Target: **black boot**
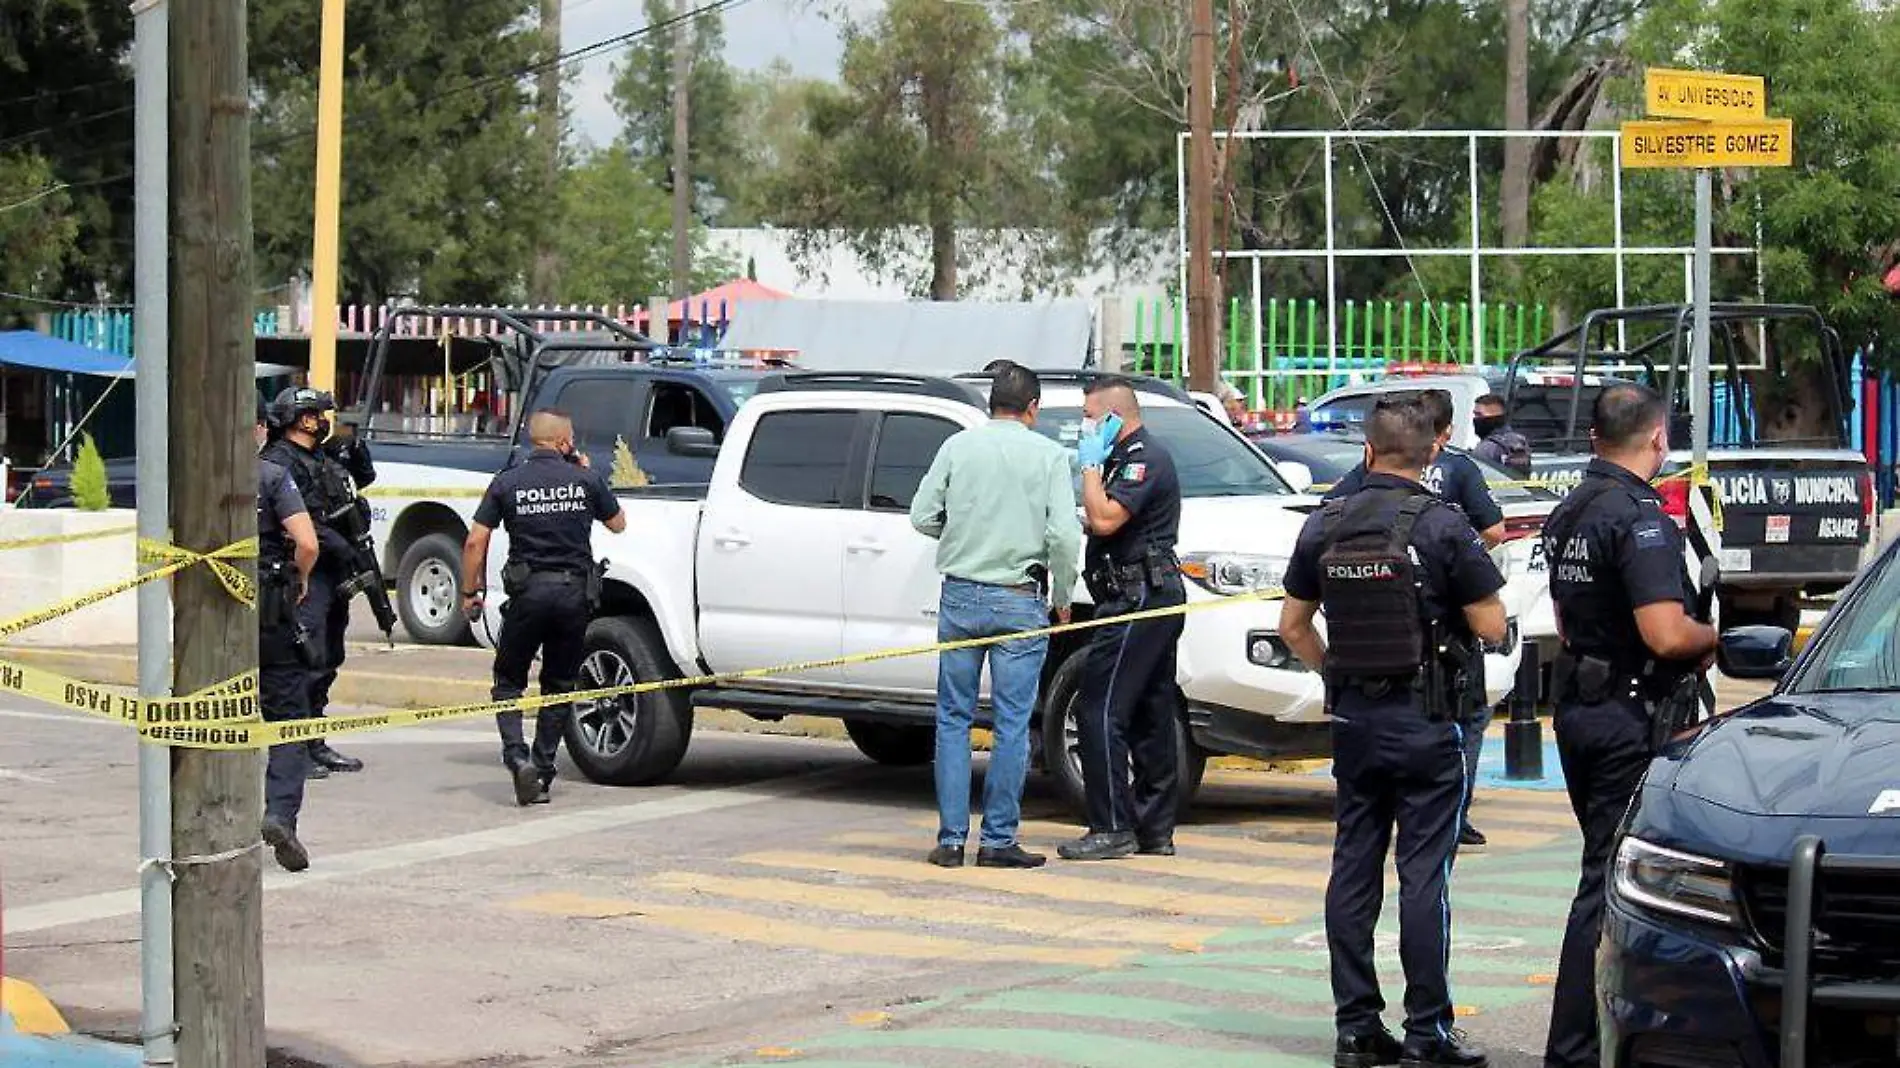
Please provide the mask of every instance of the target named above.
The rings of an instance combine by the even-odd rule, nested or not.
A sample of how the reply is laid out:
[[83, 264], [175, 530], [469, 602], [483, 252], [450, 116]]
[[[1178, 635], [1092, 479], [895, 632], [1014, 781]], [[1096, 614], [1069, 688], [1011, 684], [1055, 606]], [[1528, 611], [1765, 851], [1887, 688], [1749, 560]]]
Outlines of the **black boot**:
[[1404, 1043], [1399, 1063], [1402, 1068], [1488, 1068], [1488, 1055], [1475, 1047], [1465, 1045], [1461, 1035], [1455, 1034], [1443, 1038], [1419, 1039], [1408, 1036]]
[[1402, 1043], [1381, 1026], [1375, 1031], [1354, 1035], [1341, 1034], [1336, 1041], [1335, 1068], [1381, 1068], [1399, 1063], [1402, 1055]]
[[1102, 860], [1126, 857], [1136, 852], [1138, 845], [1136, 835], [1132, 832], [1097, 832], [1091, 831], [1078, 839], [1061, 845], [1058, 849], [1059, 856], [1067, 860]]
[[1041, 867], [1046, 863], [1046, 857], [1041, 854], [1031, 853], [1023, 849], [1018, 842], [1007, 846], [997, 847], [980, 847], [976, 864], [980, 867], [1025, 869]]
[[266, 816], [261, 824], [261, 836], [264, 842], [272, 848], [277, 862], [284, 870], [295, 873], [305, 871], [310, 865], [308, 852], [298, 839], [293, 828], [274, 817]]
[[539, 803], [547, 803], [549, 799], [547, 788], [538, 771], [530, 764], [521, 764], [512, 769], [511, 776], [518, 805], [524, 807]]
[[336, 772], [360, 772], [365, 766], [361, 760], [343, 755], [330, 747], [326, 741], [320, 740], [311, 743], [310, 750], [312, 760], [314, 764]]

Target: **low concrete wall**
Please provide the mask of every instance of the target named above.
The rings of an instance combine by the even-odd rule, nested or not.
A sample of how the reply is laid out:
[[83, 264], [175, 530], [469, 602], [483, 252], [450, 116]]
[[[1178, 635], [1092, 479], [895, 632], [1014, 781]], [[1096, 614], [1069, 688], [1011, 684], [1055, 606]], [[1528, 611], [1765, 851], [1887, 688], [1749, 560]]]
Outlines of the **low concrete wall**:
[[[77, 542], [0, 550], [0, 620], [10, 620], [135, 575], [135, 512], [118, 508], [101, 512], [83, 512], [71, 509], [0, 509], [0, 541], [84, 534], [124, 527], [125, 533]], [[135, 643], [137, 638], [136, 595], [129, 591], [63, 616], [49, 620], [8, 638], [9, 643], [21, 645], [89, 645]]]

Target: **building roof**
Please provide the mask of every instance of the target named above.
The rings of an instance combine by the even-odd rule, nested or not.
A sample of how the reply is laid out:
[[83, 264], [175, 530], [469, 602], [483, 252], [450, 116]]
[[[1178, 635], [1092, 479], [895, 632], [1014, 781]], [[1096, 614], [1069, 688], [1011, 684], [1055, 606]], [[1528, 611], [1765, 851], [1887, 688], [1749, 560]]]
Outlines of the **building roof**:
[[728, 350], [788, 350], [801, 369], [847, 371], [898, 371], [945, 375], [981, 370], [989, 362], [1002, 357], [1037, 368], [1083, 367], [1092, 360], [1092, 310], [1089, 301], [1071, 300], [1032, 303], [786, 300], [740, 304], [721, 343]]

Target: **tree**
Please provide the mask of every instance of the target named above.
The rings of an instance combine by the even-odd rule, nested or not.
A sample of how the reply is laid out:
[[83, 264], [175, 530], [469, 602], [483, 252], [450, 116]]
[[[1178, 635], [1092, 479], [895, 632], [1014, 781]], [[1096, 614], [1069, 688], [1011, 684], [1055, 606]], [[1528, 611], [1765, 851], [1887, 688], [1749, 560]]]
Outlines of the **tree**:
[[782, 222], [778, 204], [773, 200], [774, 178], [792, 166], [804, 135], [804, 120], [814, 96], [828, 85], [820, 79], [799, 77], [781, 57], [761, 70], [736, 72], [734, 87], [736, 103], [733, 138], [738, 144], [741, 164], [728, 179], [730, 196], [716, 220], [723, 226], [747, 226]]
[[[40, 0], [8, 7], [0, 37], [0, 144], [0, 187], [14, 189], [14, 176], [28, 172], [67, 184], [61, 200], [37, 202], [38, 213], [48, 213], [55, 203], [74, 232], [55, 263], [29, 250], [27, 254], [56, 273], [35, 272], [34, 294], [88, 300], [129, 291], [132, 239], [133, 95], [128, 53], [134, 23], [124, 0]], [[10, 264], [3, 270], [16, 279], [21, 273]], [[15, 226], [14, 220], [0, 218], [0, 226]], [[5, 245], [10, 259], [15, 245]]]
[[[562, 303], [606, 305], [640, 302], [668, 288], [670, 277], [671, 218], [669, 197], [635, 161], [623, 143], [594, 151], [564, 173], [551, 234], [563, 271]], [[731, 279], [738, 270], [728, 259], [710, 255], [705, 248], [703, 228], [695, 234], [693, 288], [705, 288]]]
[[70, 481], [70, 486], [75, 508], [84, 511], [104, 511], [110, 507], [107, 474], [103, 458], [91, 434], [82, 434], [81, 446], [75, 459]]
[[[529, 147], [534, 115], [526, 71], [542, 53], [534, 0], [392, 0], [379, 4], [355, 3], [348, 6], [340, 295], [347, 302], [379, 304], [394, 296], [425, 294], [432, 300], [476, 303], [519, 299], [532, 252], [532, 234], [549, 196], [540, 159]], [[319, 6], [299, 0], [256, 0], [251, 4], [256, 228], [260, 277], [287, 277], [307, 269], [311, 246]]]
[[840, 86], [812, 90], [806, 106], [805, 132], [789, 167], [775, 178], [771, 195], [785, 224], [803, 228], [793, 250], [804, 258], [839, 242], [848, 246], [872, 271], [898, 272], [918, 250], [920, 227], [930, 262], [928, 293], [933, 300], [955, 300], [959, 292], [960, 228], [995, 227], [1034, 220], [1032, 205], [1040, 193], [1036, 174], [1004, 112], [1006, 62], [1002, 29], [985, 6], [933, 0], [893, 0], [872, 22], [846, 26]]
[[77, 241], [82, 228], [81, 217], [73, 211], [73, 195], [57, 180], [50, 162], [34, 153], [17, 152], [0, 154], [0, 290], [32, 296], [60, 293], [66, 266], [77, 258]]
[[[724, 212], [742, 197], [746, 155], [735, 126], [740, 102], [733, 72], [724, 59], [723, 20], [716, 11], [695, 17], [690, 30], [691, 51], [688, 87], [691, 127], [691, 168], [696, 212], [704, 222], [723, 221]], [[672, 191], [674, 43], [681, 35], [676, 28], [637, 37], [614, 70], [613, 104], [624, 125], [623, 141], [641, 167], [665, 190]], [[648, 26], [658, 25], [676, 18], [671, 0], [644, 0]]]

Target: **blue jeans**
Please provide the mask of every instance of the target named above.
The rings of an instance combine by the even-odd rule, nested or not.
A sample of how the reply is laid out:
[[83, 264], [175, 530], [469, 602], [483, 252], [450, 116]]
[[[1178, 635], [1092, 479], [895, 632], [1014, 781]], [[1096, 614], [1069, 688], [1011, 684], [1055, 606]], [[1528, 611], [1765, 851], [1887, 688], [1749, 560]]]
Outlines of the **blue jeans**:
[[[993, 719], [993, 743], [984, 785], [981, 843], [984, 848], [1004, 847], [1016, 843], [1022, 794], [1029, 756], [1029, 725], [1038, 695], [1041, 671], [1047, 651], [1046, 636], [942, 652], [939, 657], [936, 721], [935, 779], [940, 818], [939, 844], [961, 846], [968, 836], [970, 816], [971, 731], [986, 654], [990, 666]], [[1048, 626], [1047, 609], [1038, 595], [945, 577], [941, 595], [938, 631], [940, 641], [994, 636]]]

